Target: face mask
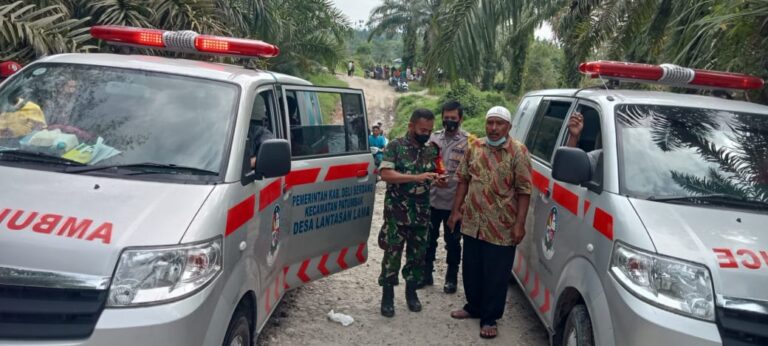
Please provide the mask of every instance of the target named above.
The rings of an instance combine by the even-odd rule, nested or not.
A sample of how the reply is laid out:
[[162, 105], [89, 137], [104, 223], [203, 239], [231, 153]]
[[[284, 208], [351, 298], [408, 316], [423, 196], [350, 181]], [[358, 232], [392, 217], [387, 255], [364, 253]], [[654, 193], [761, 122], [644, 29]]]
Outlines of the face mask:
[[448, 120], [443, 120], [443, 127], [449, 132], [454, 132], [458, 129], [459, 125], [459, 123], [458, 121]]
[[416, 134], [415, 133], [414, 138], [418, 143], [423, 144], [427, 143], [430, 137], [430, 135], [422, 135]]
[[508, 137], [503, 137], [499, 139], [495, 141], [494, 141], [489, 138], [487, 138], [487, 143], [492, 146], [497, 147], [501, 146], [502, 145], [506, 142], [507, 138]]

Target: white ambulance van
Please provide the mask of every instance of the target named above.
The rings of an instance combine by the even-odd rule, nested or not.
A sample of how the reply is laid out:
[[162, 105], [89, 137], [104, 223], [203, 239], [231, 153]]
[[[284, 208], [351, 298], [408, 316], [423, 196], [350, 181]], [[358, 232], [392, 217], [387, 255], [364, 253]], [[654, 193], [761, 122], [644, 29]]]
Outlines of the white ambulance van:
[[[513, 121], [512, 135], [525, 143], [532, 155], [534, 191], [527, 221], [527, 234], [517, 253], [513, 270], [515, 279], [549, 331], [553, 345], [768, 345], [768, 148], [768, 106], [710, 96], [634, 90], [610, 90], [602, 85], [582, 90], [549, 90], [530, 92], [523, 97]], [[742, 75], [670, 66], [601, 61], [582, 64], [581, 71], [594, 77], [664, 84], [686, 88], [739, 89], [762, 89], [763, 79]], [[569, 120], [575, 114], [583, 121]]]
[[[286, 291], [365, 262], [374, 198], [374, 166], [367, 142], [366, 104], [361, 90], [316, 87], [296, 77], [230, 65], [143, 55], [67, 54], [47, 57], [30, 64], [0, 85], [0, 200], [0, 345], [251, 345]], [[99, 26], [91, 29], [92, 36], [111, 43], [189, 53], [266, 58], [278, 55], [278, 47], [259, 41], [113, 26]]]

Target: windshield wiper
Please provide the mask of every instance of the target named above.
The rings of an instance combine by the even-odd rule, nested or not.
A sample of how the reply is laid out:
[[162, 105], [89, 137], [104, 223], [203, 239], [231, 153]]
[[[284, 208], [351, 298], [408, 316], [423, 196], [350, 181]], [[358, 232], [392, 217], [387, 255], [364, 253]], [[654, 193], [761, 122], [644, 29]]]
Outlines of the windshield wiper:
[[54, 155], [41, 152], [17, 149], [13, 149], [11, 150], [0, 150], [0, 160], [4, 161], [27, 162], [54, 164], [58, 164], [72, 166], [84, 166], [84, 164], [79, 162], [67, 159]]
[[751, 200], [745, 197], [741, 196], [726, 194], [705, 194], [703, 195], [671, 196], [652, 196], [648, 198], [648, 200], [660, 202], [674, 202], [679, 201], [686, 202], [711, 204], [732, 205], [750, 207], [761, 209], [768, 209], [768, 203], [755, 200]]
[[94, 166], [84, 167], [73, 167], [66, 170], [67, 173], [81, 173], [114, 169], [125, 169], [133, 171], [132, 175], [151, 174], [183, 174], [206, 175], [217, 175], [220, 173], [203, 169], [172, 164], [164, 164], [149, 162], [139, 163], [115, 165]]

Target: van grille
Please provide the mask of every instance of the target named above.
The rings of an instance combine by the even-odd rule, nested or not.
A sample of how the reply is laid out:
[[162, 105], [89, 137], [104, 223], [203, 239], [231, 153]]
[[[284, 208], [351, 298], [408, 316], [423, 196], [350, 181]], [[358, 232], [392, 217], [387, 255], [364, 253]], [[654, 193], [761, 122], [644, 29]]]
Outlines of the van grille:
[[759, 345], [768, 345], [768, 315], [754, 312], [749, 312], [741, 310], [717, 307], [717, 323], [724, 346]]
[[107, 290], [46, 288], [25, 286], [6, 285], [0, 284], [0, 339], [77, 339], [86, 338], [90, 336], [103, 309], [107, 295]]

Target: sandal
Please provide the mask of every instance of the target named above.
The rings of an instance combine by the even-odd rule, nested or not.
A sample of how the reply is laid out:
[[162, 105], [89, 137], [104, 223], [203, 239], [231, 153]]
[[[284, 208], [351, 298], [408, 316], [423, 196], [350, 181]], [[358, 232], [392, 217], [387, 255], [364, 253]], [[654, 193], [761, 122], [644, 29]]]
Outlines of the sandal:
[[490, 339], [495, 338], [498, 334], [498, 329], [496, 325], [492, 325], [494, 326], [482, 326], [480, 330], [480, 337], [486, 339]]
[[457, 319], [468, 319], [473, 318], [471, 314], [468, 312], [462, 309], [460, 310], [456, 310], [451, 312], [450, 315], [452, 318]]

